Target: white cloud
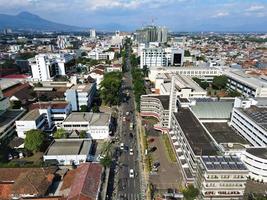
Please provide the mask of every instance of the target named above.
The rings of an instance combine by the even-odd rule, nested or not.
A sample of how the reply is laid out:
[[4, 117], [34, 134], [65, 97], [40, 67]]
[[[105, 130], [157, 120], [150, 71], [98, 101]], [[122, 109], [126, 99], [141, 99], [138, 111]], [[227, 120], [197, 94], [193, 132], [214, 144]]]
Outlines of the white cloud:
[[1, 9], [2, 8], [8, 8], [21, 7], [28, 6], [30, 3], [30, 1], [26, 0], [0, 0]]
[[250, 7], [245, 10], [251, 12], [262, 10], [265, 9], [265, 6], [261, 5], [251, 5]]
[[224, 17], [229, 15], [229, 12], [221, 11], [223, 12], [219, 12], [212, 16], [214, 18]]

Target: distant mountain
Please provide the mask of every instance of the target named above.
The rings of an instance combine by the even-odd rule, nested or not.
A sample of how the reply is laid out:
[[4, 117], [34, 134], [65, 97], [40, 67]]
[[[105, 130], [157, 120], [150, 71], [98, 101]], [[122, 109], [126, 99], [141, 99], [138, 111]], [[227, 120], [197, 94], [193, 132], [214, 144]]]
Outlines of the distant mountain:
[[0, 29], [7, 28], [17, 29], [28, 30], [49, 31], [77, 31], [84, 30], [84, 28], [83, 28], [72, 26], [62, 24], [46, 20], [38, 16], [28, 12], [22, 12], [17, 15], [14, 15], [0, 14]]

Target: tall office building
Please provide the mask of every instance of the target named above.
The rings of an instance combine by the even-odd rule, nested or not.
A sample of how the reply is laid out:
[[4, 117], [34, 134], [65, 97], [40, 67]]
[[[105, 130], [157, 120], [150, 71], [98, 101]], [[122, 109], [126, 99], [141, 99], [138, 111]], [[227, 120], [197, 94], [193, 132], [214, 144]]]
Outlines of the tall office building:
[[157, 37], [158, 37], [157, 41], [161, 43], [166, 43], [167, 41], [167, 36], [168, 32], [166, 28], [164, 27], [158, 27], [157, 32]]
[[96, 38], [96, 30], [94, 29], [90, 29], [90, 38]]
[[145, 27], [136, 31], [136, 38], [139, 43], [143, 43], [156, 42], [164, 43], [167, 42], [167, 33], [168, 33], [166, 28], [164, 27], [150, 26], [146, 26], [148, 27]]

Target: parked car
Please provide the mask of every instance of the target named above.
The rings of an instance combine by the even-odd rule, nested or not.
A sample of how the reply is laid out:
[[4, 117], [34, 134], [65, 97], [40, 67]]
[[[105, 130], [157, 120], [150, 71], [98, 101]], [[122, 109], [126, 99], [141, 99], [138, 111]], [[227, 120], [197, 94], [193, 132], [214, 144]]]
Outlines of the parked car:
[[160, 166], [160, 162], [156, 161], [155, 163], [154, 161], [153, 168], [158, 168]]

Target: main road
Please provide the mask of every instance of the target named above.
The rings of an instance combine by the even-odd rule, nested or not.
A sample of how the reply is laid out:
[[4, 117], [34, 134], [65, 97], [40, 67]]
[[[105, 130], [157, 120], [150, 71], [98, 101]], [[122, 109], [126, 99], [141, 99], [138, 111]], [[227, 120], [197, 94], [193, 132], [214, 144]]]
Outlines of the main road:
[[[137, 137], [135, 113], [135, 107], [134, 100], [135, 102], [134, 94], [132, 89], [132, 85], [131, 66], [130, 59], [131, 49], [129, 43], [126, 47], [126, 72], [124, 73], [122, 86], [123, 94], [123, 99], [122, 103], [120, 107], [120, 116], [119, 120], [121, 120], [119, 130], [119, 137], [120, 139], [119, 146], [122, 142], [124, 146], [121, 150], [121, 156], [119, 157], [118, 172], [118, 178], [117, 199], [137, 200], [142, 199], [140, 186], [139, 159], [139, 150], [137, 142]], [[130, 177], [130, 170], [132, 169], [134, 173], [134, 177]], [[130, 155], [130, 149], [134, 150], [133, 151], [133, 155]], [[130, 126], [131, 122], [133, 125], [132, 129]]]

